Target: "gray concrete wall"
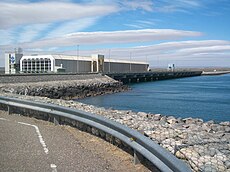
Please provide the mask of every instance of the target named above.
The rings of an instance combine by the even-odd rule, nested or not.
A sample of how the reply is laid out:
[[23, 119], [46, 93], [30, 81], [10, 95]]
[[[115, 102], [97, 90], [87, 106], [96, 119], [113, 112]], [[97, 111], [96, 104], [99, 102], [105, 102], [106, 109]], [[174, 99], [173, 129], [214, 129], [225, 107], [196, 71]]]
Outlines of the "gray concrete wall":
[[105, 62], [104, 65], [104, 72], [120, 72], [118, 73], [125, 72], [146, 72], [147, 70], [147, 65], [145, 64], [134, 64], [126, 63], [110, 62]]
[[72, 60], [68, 60], [56, 59], [55, 62], [55, 66], [61, 66], [62, 63], [62, 67], [65, 68], [65, 72], [91, 72], [91, 61], [82, 61]]

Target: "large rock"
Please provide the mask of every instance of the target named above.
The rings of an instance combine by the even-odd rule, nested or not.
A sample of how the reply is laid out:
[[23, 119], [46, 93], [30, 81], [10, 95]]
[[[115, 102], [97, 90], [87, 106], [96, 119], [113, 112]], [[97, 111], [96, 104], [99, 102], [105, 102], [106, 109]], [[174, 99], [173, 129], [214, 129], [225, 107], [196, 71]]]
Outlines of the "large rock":
[[[222, 160], [215, 158], [217, 157], [213, 157], [206, 155], [204, 156], [203, 156], [199, 158], [199, 162], [201, 162], [206, 165], [209, 164], [211, 167], [219, 172], [219, 171], [221, 172], [225, 172], [226, 168], [226, 167], [223, 162]], [[200, 167], [201, 169], [205, 167]]]
[[209, 162], [205, 164], [200, 167], [200, 170], [204, 172], [218, 172], [220, 171], [216, 168], [215, 164], [214, 166], [211, 162]]
[[187, 148], [183, 148], [179, 150], [176, 152], [176, 156], [181, 159], [184, 159], [191, 158], [189, 159], [194, 158], [199, 159], [199, 155], [193, 148], [189, 147]]

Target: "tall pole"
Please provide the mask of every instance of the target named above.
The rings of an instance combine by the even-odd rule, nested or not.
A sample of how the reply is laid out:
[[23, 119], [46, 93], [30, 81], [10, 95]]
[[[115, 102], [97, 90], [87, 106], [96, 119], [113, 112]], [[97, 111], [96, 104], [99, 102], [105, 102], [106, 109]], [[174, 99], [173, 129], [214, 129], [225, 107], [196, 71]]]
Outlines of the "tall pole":
[[79, 45], [77, 45], [77, 73], [79, 73]]
[[147, 61], [148, 56], [146, 54], [146, 71], [148, 71], [148, 64], [147, 66], [148, 63], [148, 59]]
[[109, 74], [111, 71], [111, 67], [110, 64], [111, 66], [110, 61], [110, 52], [111, 50], [109, 48]]
[[131, 53], [130, 51], [130, 73], [132, 71], [131, 62], [132, 51]]

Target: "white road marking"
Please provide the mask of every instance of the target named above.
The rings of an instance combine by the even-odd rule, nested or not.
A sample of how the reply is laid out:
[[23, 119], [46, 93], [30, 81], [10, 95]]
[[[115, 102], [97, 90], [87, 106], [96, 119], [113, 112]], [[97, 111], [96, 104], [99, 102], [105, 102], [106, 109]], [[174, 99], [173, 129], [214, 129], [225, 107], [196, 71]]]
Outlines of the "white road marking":
[[40, 132], [38, 127], [35, 125], [30, 124], [21, 122], [17, 122], [20, 124], [29, 126], [34, 127], [38, 136], [40, 142], [43, 148], [45, 153], [48, 154], [49, 151], [45, 143], [45, 141], [44, 141], [42, 136]]
[[[16, 123], [24, 125], [34, 127], [38, 136], [40, 142], [43, 148], [45, 153], [48, 154], [49, 151], [45, 143], [45, 141], [44, 141], [39, 129], [36, 125], [34, 125], [27, 123], [22, 122], [18, 122]], [[52, 172], [57, 172], [57, 166], [54, 164], [50, 164], [50, 166], [52, 170]], [[10, 121], [9, 119], [1, 118], [0, 119], [0, 120], [9, 121]]]
[[50, 164], [51, 169], [52, 167], [52, 172], [57, 172], [57, 168], [56, 170], [57, 166], [54, 164]]
[[9, 120], [4, 118], [0, 118], [0, 120], [9, 121], [11, 120]]

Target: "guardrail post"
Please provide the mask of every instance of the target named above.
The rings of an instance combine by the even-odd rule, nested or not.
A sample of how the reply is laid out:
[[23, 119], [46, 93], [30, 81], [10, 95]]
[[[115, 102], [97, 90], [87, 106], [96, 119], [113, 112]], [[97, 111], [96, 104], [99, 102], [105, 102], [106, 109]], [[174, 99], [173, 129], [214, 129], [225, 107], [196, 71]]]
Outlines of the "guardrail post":
[[[143, 157], [140, 153], [135, 150], [134, 151], [134, 163], [135, 165], [140, 164], [143, 159]], [[144, 130], [138, 130], [138, 132], [144, 135]]]
[[60, 123], [59, 122], [60, 120], [58, 116], [54, 116], [53, 121], [55, 125], [59, 125]]
[[10, 107], [11, 106], [7, 105], [7, 114], [10, 115]]
[[134, 163], [135, 165], [140, 164], [141, 160], [141, 156], [135, 149], [134, 152]]

